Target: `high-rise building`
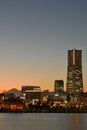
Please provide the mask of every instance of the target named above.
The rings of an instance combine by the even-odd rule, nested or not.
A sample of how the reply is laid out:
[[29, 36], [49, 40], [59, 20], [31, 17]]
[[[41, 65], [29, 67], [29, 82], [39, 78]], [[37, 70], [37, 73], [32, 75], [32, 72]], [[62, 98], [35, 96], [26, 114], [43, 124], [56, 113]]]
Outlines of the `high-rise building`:
[[72, 50], [68, 50], [68, 61], [67, 76], [67, 86], [66, 91], [71, 94], [79, 93], [83, 92], [83, 84], [82, 69], [82, 50], [78, 50], [74, 49]]
[[62, 80], [55, 80], [54, 87], [54, 92], [57, 93], [62, 93], [64, 90], [64, 81]]

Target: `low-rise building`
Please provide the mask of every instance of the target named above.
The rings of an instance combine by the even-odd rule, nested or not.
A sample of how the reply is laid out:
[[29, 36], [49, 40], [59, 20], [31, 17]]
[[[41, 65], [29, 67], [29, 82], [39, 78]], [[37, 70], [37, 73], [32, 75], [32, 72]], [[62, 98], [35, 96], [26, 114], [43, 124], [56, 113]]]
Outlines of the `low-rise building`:
[[22, 86], [22, 93], [26, 96], [26, 100], [29, 102], [33, 102], [31, 103], [33, 104], [39, 101], [42, 102], [43, 100], [43, 91], [40, 90], [42, 89], [38, 86]]

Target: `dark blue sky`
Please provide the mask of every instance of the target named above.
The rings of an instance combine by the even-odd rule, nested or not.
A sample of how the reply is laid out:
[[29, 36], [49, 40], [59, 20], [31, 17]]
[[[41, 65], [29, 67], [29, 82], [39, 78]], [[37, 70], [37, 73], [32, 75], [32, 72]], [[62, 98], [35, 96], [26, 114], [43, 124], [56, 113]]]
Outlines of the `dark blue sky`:
[[83, 55], [83, 73], [85, 88], [87, 84], [86, 80], [87, 72], [86, 61], [87, 51], [86, 53], [87, 47], [87, 0], [2, 0], [4, 1], [0, 1], [0, 59], [1, 63], [0, 67], [1, 71], [0, 76], [0, 86], [4, 88], [5, 89], [13, 87], [17, 87], [20, 88], [22, 84], [39, 85], [44, 89], [45, 88], [51, 89], [53, 88], [53, 84], [55, 79], [64, 79], [65, 85], [66, 86], [67, 64], [67, 50], [70, 49], [76, 48], [77, 49], [82, 49]]

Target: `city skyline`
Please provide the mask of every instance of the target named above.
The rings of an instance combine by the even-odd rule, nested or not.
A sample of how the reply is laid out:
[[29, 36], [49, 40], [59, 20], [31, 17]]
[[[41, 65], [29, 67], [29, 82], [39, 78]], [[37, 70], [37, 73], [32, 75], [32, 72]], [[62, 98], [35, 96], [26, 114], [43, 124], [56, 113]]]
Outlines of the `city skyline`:
[[86, 37], [87, 31], [87, 7], [86, 9], [87, 1], [85, 0], [65, 0], [43, 0], [45, 1], [37, 0], [27, 0], [18, 0], [12, 1], [14, 0], [9, 0], [7, 1], [5, 0], [0, 2], [0, 91], [7, 90], [12, 88], [16, 88], [20, 89], [22, 85], [37, 85], [41, 86], [42, 89], [46, 89], [53, 90], [54, 88], [54, 80], [64, 80], [64, 86], [66, 89], [67, 71], [67, 50], [73, 49], [73, 48], [82, 50], [83, 82], [83, 88], [86, 92], [87, 88], [87, 79], [86, 81], [87, 73], [87, 63], [86, 59], [87, 55], [86, 51], [87, 49], [87, 35]]
[[[67, 50], [68, 51], [68, 56], [67, 59], [68, 59], [68, 63], [67, 64], [68, 65], [68, 69], [67, 69], [68, 71], [67, 71], [67, 76], [71, 76], [68, 74], [72, 72], [69, 72], [69, 70], [68, 69], [69, 69], [69, 66], [75, 65], [74, 67], [77, 66], [78, 67], [78, 65], [81, 65], [81, 77], [78, 77], [79, 78], [82, 78], [78, 80], [82, 80], [81, 82], [82, 82], [81, 84], [82, 84], [81, 88], [82, 88], [81, 92], [85, 92], [85, 90], [84, 90], [84, 86], [83, 86], [83, 74], [82, 74], [82, 50], [77, 50], [75, 48], [71, 50]], [[54, 81], [53, 91], [54, 91], [55, 84], [56, 82], [63, 82], [63, 85], [64, 85], [64, 81], [62, 79], [58, 79]], [[65, 92], [66, 91], [66, 92], [69, 92], [67, 91], [67, 84], [65, 88], [63, 88]], [[28, 86], [28, 85], [31, 86], [31, 85], [28, 84], [25, 84], [24, 85], [22, 84], [22, 86], [20, 86], [20, 89], [22, 86], [26, 86], [27, 85]], [[68, 83], [68, 84], [71, 84], [71, 80], [70, 83], [68, 82], [68, 78], [67, 77], [66, 84]], [[78, 56], [79, 53], [79, 59], [76, 59], [76, 56]], [[74, 50], [76, 54], [73, 54], [74, 53]], [[47, 89], [49, 90], [48, 87], [46, 88]], [[32, 86], [35, 86], [35, 84], [33, 85]], [[76, 63], [73, 63], [73, 62], [76, 62]], [[77, 84], [76, 82], [74, 84]], [[72, 89], [70, 89], [70, 92]], [[12, 90], [13, 88], [11, 88]], [[75, 55], [75, 58], [74, 55]], [[78, 69], [76, 71], [78, 70], [79, 71]], [[72, 86], [73, 84], [71, 85]], [[81, 56], [80, 55], [81, 55]], [[79, 64], [78, 63], [79, 63]], [[76, 65], [75, 64], [76, 64]], [[70, 69], [71, 70], [71, 69]], [[78, 74], [77, 74], [78, 75]], [[75, 79], [74, 79], [75, 80]], [[41, 87], [41, 86], [40, 86]], [[77, 91], [77, 90], [76, 90]]]

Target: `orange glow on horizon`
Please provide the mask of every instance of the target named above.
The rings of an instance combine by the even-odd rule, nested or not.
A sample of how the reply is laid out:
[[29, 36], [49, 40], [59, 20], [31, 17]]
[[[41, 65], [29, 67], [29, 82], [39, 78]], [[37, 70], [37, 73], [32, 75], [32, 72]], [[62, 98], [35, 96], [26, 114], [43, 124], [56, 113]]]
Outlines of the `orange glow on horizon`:
[[[9, 71], [9, 73], [6, 73], [2, 71], [2, 73], [0, 75], [0, 92], [6, 91], [12, 89], [12, 88], [16, 88], [20, 90], [21, 90], [22, 85], [26, 85], [39, 86], [41, 87], [41, 90], [46, 90], [48, 89], [50, 91], [54, 91], [54, 81], [58, 79], [60, 79], [64, 80], [64, 90], [66, 90], [66, 78], [63, 72], [59, 72], [59, 76], [56, 72], [57, 71], [53, 71], [49, 70], [46, 74], [46, 72], [42, 72], [42, 70], [40, 74], [39, 72], [37, 73], [36, 71], [34, 75], [31, 73], [24, 71], [18, 71], [20, 72], [16, 71]], [[87, 91], [87, 87], [86, 78], [83, 82], [84, 85], [83, 89], [85, 93]], [[48, 74], [50, 75], [47, 75]], [[45, 75], [47, 76], [44, 76]]]
[[[37, 81], [30, 82], [30, 83], [26, 81], [27, 82], [18, 81], [20, 82], [6, 82], [6, 84], [2, 83], [4, 84], [0, 84], [0, 93], [10, 90], [10, 89], [15, 88], [19, 90], [21, 90], [22, 85], [26, 85], [39, 86], [41, 87], [41, 90], [45, 90], [54, 91], [54, 84], [49, 83], [45, 83], [41, 84], [41, 82], [35, 82]], [[83, 87], [83, 91], [86, 92], [87, 92], [87, 86], [86, 88], [87, 85], [83, 85], [86, 87]], [[66, 88], [64, 85], [64, 90], [66, 90]]]

